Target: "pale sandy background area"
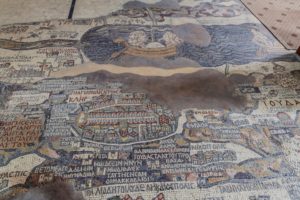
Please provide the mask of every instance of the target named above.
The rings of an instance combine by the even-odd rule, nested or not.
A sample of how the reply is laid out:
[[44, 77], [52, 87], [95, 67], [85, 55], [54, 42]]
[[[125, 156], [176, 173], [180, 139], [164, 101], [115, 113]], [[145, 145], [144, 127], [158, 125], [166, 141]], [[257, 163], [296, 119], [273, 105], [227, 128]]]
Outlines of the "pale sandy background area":
[[72, 0], [0, 0], [0, 25], [15, 23], [20, 23], [40, 21], [54, 19], [66, 19], [68, 16]]

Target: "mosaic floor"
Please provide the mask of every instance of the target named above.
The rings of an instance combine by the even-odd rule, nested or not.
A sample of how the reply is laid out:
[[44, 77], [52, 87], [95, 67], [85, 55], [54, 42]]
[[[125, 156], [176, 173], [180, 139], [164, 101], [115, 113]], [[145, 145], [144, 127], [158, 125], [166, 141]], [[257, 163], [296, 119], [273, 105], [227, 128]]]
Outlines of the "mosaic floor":
[[[39, 22], [0, 25], [0, 195], [2, 199], [33, 200], [55, 199], [118, 200], [300, 200], [300, 63], [293, 51], [286, 50], [274, 37], [244, 6], [239, 0], [149, 0], [139, 1], [121, 0], [117, 1], [104, 1], [96, 6], [101, 7], [96, 18], [65, 20], [51, 20]], [[75, 8], [74, 14], [82, 12]]]

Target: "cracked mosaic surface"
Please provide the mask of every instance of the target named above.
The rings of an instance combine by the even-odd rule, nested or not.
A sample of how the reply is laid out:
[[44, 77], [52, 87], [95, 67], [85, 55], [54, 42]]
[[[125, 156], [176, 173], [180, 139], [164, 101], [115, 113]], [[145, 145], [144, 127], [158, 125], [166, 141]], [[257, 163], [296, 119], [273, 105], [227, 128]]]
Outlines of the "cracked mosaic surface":
[[[47, 21], [4, 25], [0, 27], [0, 192], [3, 199], [41, 199], [40, 194], [47, 199], [49, 195], [57, 195], [55, 199], [118, 200], [276, 200], [288, 199], [295, 200], [300, 199], [300, 161], [299, 157], [300, 143], [300, 64], [293, 52], [286, 50], [238, 0], [195, 1], [191, 0], [166, 0], [160, 1], [105, 1], [96, 5], [107, 12], [99, 12], [95, 18]], [[64, 189], [64, 193], [48, 191], [58, 191]]]

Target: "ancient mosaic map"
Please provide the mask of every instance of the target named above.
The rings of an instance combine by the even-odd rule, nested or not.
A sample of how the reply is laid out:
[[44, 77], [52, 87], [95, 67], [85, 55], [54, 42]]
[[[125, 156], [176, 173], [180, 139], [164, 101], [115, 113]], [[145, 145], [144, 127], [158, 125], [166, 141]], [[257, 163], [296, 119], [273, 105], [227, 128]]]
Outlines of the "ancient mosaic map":
[[19, 24], [4, 25], [0, 28], [0, 193], [3, 198], [28, 191], [33, 187], [59, 181], [70, 183], [87, 200], [267, 200], [300, 199], [300, 111], [300, 64], [293, 52], [287, 51], [238, 0], [174, 0], [124, 1], [108, 7], [112, 10], [98, 18], [77, 20], [57, 20]]

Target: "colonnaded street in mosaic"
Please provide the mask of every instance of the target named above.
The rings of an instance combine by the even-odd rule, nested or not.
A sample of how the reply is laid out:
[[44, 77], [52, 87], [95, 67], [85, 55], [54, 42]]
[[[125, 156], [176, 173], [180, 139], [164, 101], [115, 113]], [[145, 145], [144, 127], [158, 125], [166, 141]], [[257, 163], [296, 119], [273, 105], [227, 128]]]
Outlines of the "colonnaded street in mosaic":
[[0, 28], [0, 195], [5, 199], [31, 190], [35, 187], [61, 181], [74, 186], [76, 191], [88, 200], [267, 200], [300, 199], [300, 64], [293, 52], [286, 50], [258, 20], [237, 0], [171, 0], [125, 1], [116, 4], [106, 16], [99, 13], [99, 18], [76, 20], [60, 20], [4, 25]]

